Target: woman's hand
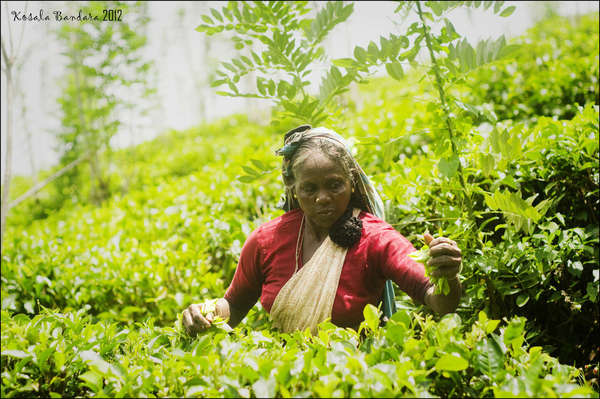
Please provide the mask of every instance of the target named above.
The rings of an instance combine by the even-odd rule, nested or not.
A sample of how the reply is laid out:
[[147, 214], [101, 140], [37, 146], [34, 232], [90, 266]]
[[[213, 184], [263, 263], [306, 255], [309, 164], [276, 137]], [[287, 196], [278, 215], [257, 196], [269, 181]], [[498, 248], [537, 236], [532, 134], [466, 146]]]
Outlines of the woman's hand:
[[429, 248], [430, 258], [427, 263], [431, 268], [429, 272], [432, 277], [445, 277], [448, 281], [448, 285], [449, 291], [447, 295], [441, 294], [435, 294], [435, 286], [431, 286], [425, 295], [425, 303], [437, 313], [442, 314], [450, 313], [455, 311], [459, 303], [462, 290], [458, 275], [460, 273], [462, 260], [460, 250], [454, 241], [444, 237], [433, 238], [429, 233], [424, 233], [424, 239]]
[[461, 251], [453, 240], [443, 237], [434, 238], [429, 233], [425, 233], [423, 237], [429, 248], [430, 258], [427, 263], [432, 269], [430, 273], [432, 277], [444, 277], [450, 280], [455, 279], [458, 275], [460, 273], [462, 260], [461, 255]]
[[189, 335], [194, 336], [198, 333], [208, 329], [212, 324], [216, 317], [219, 317], [225, 320], [229, 320], [229, 303], [223, 298], [215, 300], [209, 300], [199, 304], [193, 304], [183, 311], [182, 318], [182, 324]]

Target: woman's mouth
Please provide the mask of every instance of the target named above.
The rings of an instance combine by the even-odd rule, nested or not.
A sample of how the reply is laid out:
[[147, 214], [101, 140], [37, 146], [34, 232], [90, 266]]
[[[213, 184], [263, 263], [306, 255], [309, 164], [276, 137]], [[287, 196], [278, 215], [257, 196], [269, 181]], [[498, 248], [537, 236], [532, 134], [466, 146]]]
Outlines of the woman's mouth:
[[332, 208], [329, 208], [325, 209], [320, 209], [315, 212], [320, 216], [332, 216], [335, 212], [336, 211]]

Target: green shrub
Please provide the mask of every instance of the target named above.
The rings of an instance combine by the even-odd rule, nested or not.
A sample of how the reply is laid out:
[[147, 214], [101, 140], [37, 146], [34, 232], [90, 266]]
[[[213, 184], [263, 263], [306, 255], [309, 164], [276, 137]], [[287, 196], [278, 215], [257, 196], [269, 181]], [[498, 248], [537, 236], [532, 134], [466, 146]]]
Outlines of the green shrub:
[[579, 16], [574, 22], [564, 17], [556, 16], [543, 20], [528, 31], [527, 35], [517, 41], [523, 45], [513, 60], [501, 62], [480, 69], [470, 80], [470, 102], [476, 104], [489, 103], [500, 120], [507, 119], [521, 120], [534, 119], [543, 116], [571, 119], [578, 113], [577, 106], [583, 106], [588, 103], [599, 105], [598, 81], [599, 77], [599, 58], [598, 15]]
[[342, 397], [455, 396], [549, 397], [566, 396], [592, 397], [594, 393], [589, 386], [577, 384], [580, 372], [573, 367], [562, 365], [536, 347], [524, 345], [524, 318], [515, 318], [503, 323], [498, 320], [489, 320], [482, 311], [477, 322], [465, 332], [458, 315], [448, 315], [438, 322], [401, 308], [384, 328], [379, 328], [379, 316], [375, 307], [366, 307], [362, 336], [354, 330], [339, 328], [324, 321], [315, 337], [306, 332], [280, 334], [264, 329], [236, 329], [231, 335], [216, 328], [193, 340], [182, 334], [179, 323], [172, 327], [155, 327], [152, 321], [125, 326], [119, 323], [93, 322], [85, 308], [76, 312], [58, 313], [45, 311], [31, 319], [22, 315], [12, 316], [2, 311], [2, 396], [85, 396], [236, 397]]
[[[456, 314], [434, 319], [423, 307], [414, 307], [397, 291], [398, 311], [386, 326], [378, 329], [378, 313], [369, 306], [360, 333], [325, 324], [314, 338], [302, 333], [280, 334], [271, 330], [268, 316], [258, 303], [235, 332], [212, 331], [195, 339], [182, 336], [177, 319], [183, 308], [203, 298], [221, 296], [231, 279], [245, 237], [260, 224], [282, 213], [276, 206], [283, 192], [275, 151], [282, 143], [279, 128], [255, 125], [242, 116], [233, 116], [183, 132], [173, 131], [141, 145], [112, 153], [111, 196], [100, 205], [53, 202], [55, 184], [40, 194], [40, 202], [27, 201], [11, 211], [2, 252], [2, 396], [371, 396], [597, 396], [597, 345], [593, 338], [598, 325], [598, 196], [599, 172], [597, 85], [586, 103], [550, 117], [539, 110], [551, 103], [566, 105], [556, 92], [547, 104], [526, 96], [521, 98], [528, 108], [519, 115], [503, 114], [501, 96], [488, 99], [499, 120], [493, 124], [466, 111], [455, 118], [464, 140], [460, 156], [471, 205], [465, 208], [458, 182], [440, 173], [439, 160], [432, 156], [438, 118], [427, 81], [416, 82], [409, 73], [406, 81], [375, 80], [360, 89], [361, 105], [344, 98], [350, 111], [327, 124], [354, 142], [358, 159], [384, 199], [388, 221], [415, 244], [424, 229], [455, 239], [463, 251], [463, 299]], [[579, 33], [589, 28], [587, 21], [579, 27], [563, 23], [555, 35], [580, 38], [575, 45], [588, 50], [598, 38]], [[477, 82], [495, 82], [489, 69], [482, 69], [469, 76]], [[597, 69], [597, 57], [578, 57], [591, 70]], [[517, 81], [502, 81], [509, 93], [518, 93]], [[535, 73], [527, 73], [525, 85], [537, 85]], [[461, 87], [463, 94], [481, 95], [476, 84], [471, 91]], [[531, 34], [541, 34], [545, 22]], [[547, 46], [541, 38], [535, 45]]]

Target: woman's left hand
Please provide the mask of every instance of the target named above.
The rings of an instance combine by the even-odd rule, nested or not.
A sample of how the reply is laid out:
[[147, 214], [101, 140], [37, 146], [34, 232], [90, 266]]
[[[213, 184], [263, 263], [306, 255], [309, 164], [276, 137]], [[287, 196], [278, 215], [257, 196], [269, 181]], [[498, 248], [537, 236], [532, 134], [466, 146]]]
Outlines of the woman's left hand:
[[430, 258], [427, 263], [427, 264], [433, 268], [430, 273], [434, 277], [445, 277], [449, 279], [453, 279], [457, 277], [461, 270], [461, 262], [462, 264], [461, 251], [454, 241], [444, 237], [433, 238], [428, 232], [423, 235], [425, 242], [429, 247]]

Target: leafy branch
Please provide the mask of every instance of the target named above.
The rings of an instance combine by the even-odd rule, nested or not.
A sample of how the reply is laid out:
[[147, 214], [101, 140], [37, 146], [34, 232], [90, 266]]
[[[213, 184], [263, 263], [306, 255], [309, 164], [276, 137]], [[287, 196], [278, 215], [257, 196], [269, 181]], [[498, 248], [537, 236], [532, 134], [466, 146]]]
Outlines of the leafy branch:
[[[332, 66], [324, 76], [320, 84], [318, 95], [311, 95], [306, 89], [311, 83], [309, 77], [316, 63], [325, 60], [326, 56], [321, 43], [335, 26], [345, 21], [353, 13], [353, 4], [346, 5], [342, 2], [329, 2], [313, 17], [308, 16], [311, 10], [306, 1], [298, 2], [232, 2], [220, 9], [210, 8], [210, 15], [202, 15], [203, 23], [196, 28], [197, 31], [212, 35], [227, 31], [234, 32], [233, 40], [236, 48], [241, 54], [228, 62], [221, 62], [221, 68], [215, 73], [219, 76], [210, 83], [212, 87], [227, 86], [228, 91], [217, 91], [221, 95], [239, 97], [247, 97], [271, 100], [284, 111], [282, 116], [313, 124], [318, 124], [327, 118], [333, 99], [340, 94], [348, 90], [348, 87], [356, 78], [353, 72], [342, 73], [336, 66]], [[238, 87], [239, 80], [251, 72], [257, 73], [254, 92], [241, 92]], [[260, 46], [263, 51], [254, 51], [255, 46]]]
[[[453, 121], [460, 112], [476, 118], [486, 120], [494, 124], [497, 120], [493, 113], [479, 106], [462, 102], [452, 97], [448, 91], [450, 85], [463, 81], [466, 74], [474, 69], [493, 61], [509, 56], [517, 47], [513, 45], [507, 45], [504, 37], [482, 40], [474, 47], [456, 31], [452, 23], [445, 15], [454, 9], [461, 7], [492, 9], [495, 14], [505, 18], [514, 12], [515, 6], [503, 7], [504, 2], [482, 1], [406, 1], [399, 4], [395, 11], [407, 15], [412, 11], [417, 13], [418, 21], [411, 24], [403, 35], [380, 36], [379, 45], [371, 41], [365, 49], [357, 45], [354, 50], [354, 58], [344, 58], [333, 61], [335, 65], [345, 68], [349, 73], [364, 79], [378, 67], [383, 66], [391, 77], [397, 80], [404, 79], [404, 70], [402, 64], [407, 62], [415, 66], [416, 58], [423, 48], [427, 51], [431, 64], [427, 74], [432, 77], [441, 107], [441, 121], [444, 126], [438, 130], [443, 133], [434, 138], [433, 149], [440, 160], [438, 166], [441, 173], [449, 179], [457, 175], [461, 185], [463, 198], [470, 215], [473, 211], [473, 206], [460, 158], [466, 133], [455, 127]], [[438, 34], [434, 33], [431, 27], [435, 22], [443, 25]]]

